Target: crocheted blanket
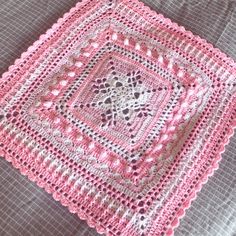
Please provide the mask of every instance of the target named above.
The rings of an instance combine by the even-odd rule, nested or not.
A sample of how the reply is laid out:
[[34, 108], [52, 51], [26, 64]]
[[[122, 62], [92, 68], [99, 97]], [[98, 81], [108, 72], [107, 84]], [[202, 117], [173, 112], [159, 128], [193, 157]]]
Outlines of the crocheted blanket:
[[26, 175], [81, 218], [86, 220], [91, 227], [96, 227], [98, 232], [113, 236], [147, 236], [172, 235], [174, 229], [202, 186], [217, 167], [223, 151], [236, 124], [236, 63], [204, 40], [153, 11], [137, 0], [84, 0], [74, 7], [25, 52], [3, 76], [0, 82], [0, 154]]

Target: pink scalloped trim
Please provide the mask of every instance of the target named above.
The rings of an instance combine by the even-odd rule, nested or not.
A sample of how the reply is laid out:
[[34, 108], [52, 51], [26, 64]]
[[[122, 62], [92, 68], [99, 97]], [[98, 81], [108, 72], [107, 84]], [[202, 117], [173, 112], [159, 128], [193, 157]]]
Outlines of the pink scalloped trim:
[[[117, 1], [116, 4], [123, 2], [132, 5], [132, 3], [143, 10], [143, 15], [151, 22], [156, 22], [156, 18], [155, 21], [153, 15], [165, 24], [177, 29], [179, 34], [181, 32], [184, 38], [188, 38], [192, 40], [195, 40], [196, 44], [200, 45], [200, 50], [204, 50], [207, 55], [218, 63], [219, 67], [223, 67], [232, 75], [236, 76], [236, 62], [211, 44], [205, 40], [196, 35], [175, 23], [160, 14], [158, 14], [142, 3], [134, 0], [129, 1], [127, 0]], [[230, 137], [234, 134], [234, 130], [236, 127], [236, 123], [233, 119], [233, 125], [230, 127], [228, 132], [225, 136], [224, 142], [220, 144], [219, 152], [212, 165], [199, 182], [198, 187], [194, 189], [192, 194], [186, 199], [182, 206], [178, 211], [178, 215], [173, 219], [171, 225], [166, 232], [166, 235], [170, 236], [174, 234], [174, 230], [179, 224], [181, 218], [184, 217], [186, 211], [190, 206], [192, 201], [196, 198], [197, 194], [208, 180], [209, 176], [213, 175], [214, 171], [218, 168], [218, 164], [222, 157], [222, 153], [225, 151], [225, 147], [229, 142]], [[26, 52], [22, 53], [20, 59], [16, 59], [13, 65], [9, 67], [8, 71], [3, 74], [0, 84], [5, 82], [15, 69], [20, 67], [22, 61], [26, 60], [36, 48], [50, 37], [53, 33], [61, 24], [64, 20], [84, 4], [89, 1], [85, 0], [79, 3], [61, 18], [44, 34], [40, 36], [40, 37]], [[59, 193], [55, 197], [50, 190], [50, 186], [45, 182], [40, 180], [39, 176], [31, 174], [23, 166], [16, 162], [12, 156], [6, 153], [1, 149], [0, 154], [4, 156], [7, 161], [11, 162], [14, 167], [20, 170], [23, 175], [27, 175], [30, 180], [36, 182], [38, 186], [44, 188], [48, 193], [52, 194], [54, 199], [61, 202], [61, 204], [67, 206], [71, 213], [75, 213], [73, 204], [63, 198]], [[114, 235], [98, 224], [97, 224], [82, 211], [77, 208], [77, 213], [80, 219], [86, 220], [89, 226], [95, 228], [98, 233], [107, 233], [107, 235]], [[150, 235], [156, 235], [154, 231], [156, 227], [156, 225], [150, 229]], [[135, 231], [132, 229], [127, 229], [126, 233], [132, 233], [129, 235], [135, 235]], [[171, 139], [167, 139], [164, 143], [167, 141], [171, 141]], [[151, 154], [156, 155], [155, 151]], [[166, 60], [165, 56], [163, 60]], [[195, 111], [193, 115], [197, 112]], [[126, 43], [130, 43], [126, 41]], [[71, 74], [72, 78], [73, 74]]]

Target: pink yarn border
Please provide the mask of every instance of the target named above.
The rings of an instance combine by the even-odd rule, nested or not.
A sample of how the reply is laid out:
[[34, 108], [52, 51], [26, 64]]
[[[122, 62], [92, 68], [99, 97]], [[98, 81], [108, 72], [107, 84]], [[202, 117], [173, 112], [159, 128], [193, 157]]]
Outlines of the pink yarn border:
[[[180, 224], [180, 219], [184, 217], [187, 209], [191, 206], [191, 202], [196, 199], [198, 191], [199, 193], [203, 186], [219, 167], [219, 163], [222, 158], [222, 155], [225, 151], [225, 147], [230, 141], [230, 139], [234, 134], [236, 126], [236, 120], [234, 120], [233, 125], [229, 130], [225, 138], [225, 142], [222, 143], [219, 149], [219, 152], [212, 166], [207, 172], [206, 174], [199, 183], [199, 187], [195, 189], [193, 193], [189, 197], [186, 201], [189, 204], [184, 204], [182, 208], [181, 214], [177, 215], [175, 219], [172, 222], [171, 226], [166, 233], [166, 235], [170, 236], [174, 234], [174, 229]], [[169, 19], [151, 9], [150, 7], [141, 2], [137, 2], [136, 0], [130, 0], [134, 2], [144, 9], [151, 15], [157, 16], [168, 24], [176, 27], [187, 36], [195, 39], [201, 46], [210, 51], [222, 61], [220, 62], [226, 66], [231, 65], [234, 72], [233, 74], [236, 76], [236, 62], [231, 58], [210, 43], [203, 39], [198, 35], [194, 35], [191, 31], [187, 31], [183, 26], [179, 26], [178, 24], [173, 22]], [[8, 71], [3, 74], [1, 80], [5, 80], [20, 64], [23, 60], [29, 56], [31, 52], [35, 50], [39, 44], [43, 43], [54, 31], [56, 29], [60, 26], [63, 21], [81, 6], [89, 0], [83, 0], [77, 3], [75, 7], [71, 8], [69, 12], [66, 13], [53, 24], [51, 28], [46, 31], [46, 33], [41, 35], [38, 40], [33, 43], [33, 45], [28, 48], [26, 52], [23, 52], [19, 58], [14, 61], [13, 65], [9, 66]], [[66, 205], [70, 212], [74, 213], [72, 204], [65, 204], [61, 195], [58, 200], [50, 191], [47, 187], [47, 182], [42, 187], [41, 181], [39, 178], [32, 176], [20, 165], [15, 163], [11, 155], [8, 154], [3, 157], [9, 162], [11, 162], [14, 167], [19, 170], [22, 175], [26, 175], [29, 179], [37, 184], [40, 188], [44, 188], [46, 192], [52, 195], [55, 200], [60, 202], [62, 205]], [[85, 218], [82, 212], [76, 212], [78, 216], [81, 220], [86, 220], [87, 224], [92, 228], [96, 228], [97, 232], [101, 234], [106, 233], [106, 229], [90, 221], [89, 217]], [[154, 225], [150, 231], [151, 231], [156, 227]], [[150, 236], [156, 234], [150, 233]], [[4, 153], [3, 149], [0, 153]], [[107, 235], [111, 235], [108, 232]], [[125, 2], [127, 0], [122, 0]]]

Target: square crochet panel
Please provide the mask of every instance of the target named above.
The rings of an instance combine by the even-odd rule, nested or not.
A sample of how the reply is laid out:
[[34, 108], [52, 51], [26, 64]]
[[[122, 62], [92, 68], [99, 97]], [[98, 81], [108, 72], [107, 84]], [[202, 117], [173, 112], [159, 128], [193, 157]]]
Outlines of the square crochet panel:
[[0, 154], [26, 175], [81, 218], [85, 220], [100, 233], [112, 236], [149, 236], [172, 235], [179, 221], [202, 186], [217, 167], [223, 151], [235, 127], [236, 109], [236, 65], [234, 61], [202, 39], [153, 11], [137, 0], [84, 0], [74, 7], [25, 52], [3, 76], [0, 82]]

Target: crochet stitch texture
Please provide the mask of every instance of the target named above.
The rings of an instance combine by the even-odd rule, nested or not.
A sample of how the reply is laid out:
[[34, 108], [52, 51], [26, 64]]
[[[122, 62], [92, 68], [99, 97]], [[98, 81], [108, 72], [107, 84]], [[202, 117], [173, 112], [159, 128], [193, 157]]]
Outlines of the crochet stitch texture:
[[3, 76], [0, 81], [0, 154], [26, 175], [81, 218], [86, 220], [90, 226], [107, 235], [144, 236], [172, 235], [181, 218], [202, 186], [217, 167], [223, 151], [236, 125], [236, 63], [204, 40], [153, 11], [137, 0], [84, 0], [74, 7], [25, 52]]

